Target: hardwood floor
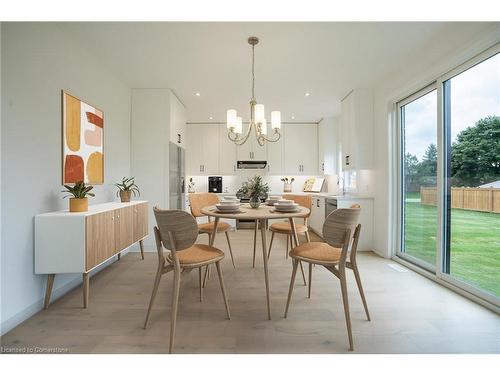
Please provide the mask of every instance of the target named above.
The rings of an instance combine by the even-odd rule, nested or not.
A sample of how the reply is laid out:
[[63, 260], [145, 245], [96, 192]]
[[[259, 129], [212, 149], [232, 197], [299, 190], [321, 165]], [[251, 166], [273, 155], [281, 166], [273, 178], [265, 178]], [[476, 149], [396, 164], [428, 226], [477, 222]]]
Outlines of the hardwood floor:
[[[236, 265], [233, 270], [224, 234], [216, 236], [215, 245], [227, 253], [222, 265], [231, 311], [232, 320], [228, 322], [215, 271], [205, 289], [203, 302], [199, 302], [198, 272], [182, 276], [176, 335], [175, 353], [348, 353], [348, 341], [338, 280], [322, 267], [313, 267], [312, 295], [310, 300], [301, 277], [297, 277], [288, 318], [283, 317], [291, 271], [291, 260], [285, 260], [285, 236], [275, 236], [270, 262], [271, 302], [273, 320], [267, 320], [267, 315], [262, 256], [259, 237], [256, 269], [252, 268], [253, 230], [241, 230], [230, 233]], [[450, 291], [411, 271], [399, 272], [387, 265], [395, 263], [371, 253], [359, 253], [359, 266], [372, 321], [367, 322], [352, 272], [347, 275], [355, 353], [500, 353], [500, 318], [494, 313]], [[82, 310], [81, 289], [77, 288], [2, 337], [1, 344], [4, 348], [21, 347], [59, 348], [71, 353], [168, 353], [172, 275], [165, 275], [162, 279], [148, 329], [142, 329], [158, 262], [156, 253], [147, 252], [142, 262], [139, 253], [130, 253], [91, 278], [89, 308]], [[207, 235], [200, 235], [199, 242], [208, 243]]]

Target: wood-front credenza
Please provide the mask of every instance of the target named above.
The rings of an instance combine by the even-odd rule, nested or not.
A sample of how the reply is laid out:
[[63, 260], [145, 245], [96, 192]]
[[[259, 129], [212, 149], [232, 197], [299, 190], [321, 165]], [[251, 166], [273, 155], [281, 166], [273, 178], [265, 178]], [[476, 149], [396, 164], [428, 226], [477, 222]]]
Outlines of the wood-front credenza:
[[148, 234], [148, 201], [133, 201], [128, 203], [109, 203], [90, 205], [88, 212], [71, 213], [66, 210], [42, 214], [35, 216], [35, 274], [48, 274], [44, 308], [48, 307], [55, 275], [63, 273], [83, 273], [83, 305], [85, 309], [88, 305], [89, 287], [89, 272], [116, 255], [120, 259], [120, 252], [139, 241], [142, 259], [144, 259], [143, 240]]

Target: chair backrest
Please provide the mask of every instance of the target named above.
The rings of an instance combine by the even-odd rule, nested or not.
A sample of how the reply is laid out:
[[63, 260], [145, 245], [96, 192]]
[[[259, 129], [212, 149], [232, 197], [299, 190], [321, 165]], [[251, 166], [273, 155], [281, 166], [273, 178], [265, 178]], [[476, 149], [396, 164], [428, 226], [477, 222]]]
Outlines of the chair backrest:
[[201, 211], [202, 207], [211, 206], [219, 203], [219, 199], [217, 195], [213, 193], [190, 193], [188, 197], [189, 197], [190, 206], [191, 212], [194, 217], [199, 217], [206, 216]]
[[[307, 208], [311, 211], [312, 203], [312, 199], [311, 195], [285, 194], [284, 193], [283, 198], [286, 199], [293, 200], [294, 202], [299, 204], [299, 205]], [[307, 216], [307, 217], [310, 215], [310, 211]]]
[[[164, 247], [170, 250], [173, 258], [177, 258], [175, 252], [181, 250], [188, 248], [194, 244], [198, 235], [198, 227], [195, 219], [187, 212], [179, 210], [162, 210], [155, 207], [153, 209], [157, 224], [155, 235], [158, 233], [159, 239]], [[157, 252], [161, 252], [159, 248]]]
[[350, 238], [345, 238], [347, 230], [352, 234], [353, 234], [359, 218], [360, 212], [360, 208], [343, 208], [332, 211], [325, 221], [323, 227], [323, 237], [328, 244], [334, 247], [343, 248], [346, 243], [349, 243]]
[[362, 207], [358, 204], [356, 203], [354, 204], [353, 204], [349, 207], [352, 208], [358, 208], [358, 209]]
[[350, 259], [351, 263], [356, 263], [356, 259], [357, 249], [359, 239], [361, 228], [361, 224], [358, 224], [355, 229], [353, 236], [352, 235], [353, 241], [351, 246]]

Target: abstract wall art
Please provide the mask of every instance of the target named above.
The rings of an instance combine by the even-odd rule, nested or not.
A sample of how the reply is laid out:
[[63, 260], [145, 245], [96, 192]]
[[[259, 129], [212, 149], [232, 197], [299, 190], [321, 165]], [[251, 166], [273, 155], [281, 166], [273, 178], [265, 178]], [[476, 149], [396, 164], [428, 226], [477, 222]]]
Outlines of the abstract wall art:
[[81, 181], [92, 184], [100, 184], [104, 183], [104, 152], [103, 148], [104, 136], [104, 115], [102, 111], [88, 104], [64, 91], [62, 91], [62, 109], [63, 137], [63, 184], [69, 184]]

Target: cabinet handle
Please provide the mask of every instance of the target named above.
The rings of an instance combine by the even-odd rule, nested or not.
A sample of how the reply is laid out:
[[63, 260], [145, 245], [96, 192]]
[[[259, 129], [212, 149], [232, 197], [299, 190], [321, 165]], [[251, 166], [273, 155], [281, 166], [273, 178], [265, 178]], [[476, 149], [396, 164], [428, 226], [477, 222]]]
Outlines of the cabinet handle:
[[118, 220], [120, 217], [120, 215], [117, 215]]
[[114, 218], [116, 217], [112, 216], [112, 220], [116, 219]]
[[319, 204], [319, 199], [317, 199], [317, 207], [319, 208], [320, 207]]

